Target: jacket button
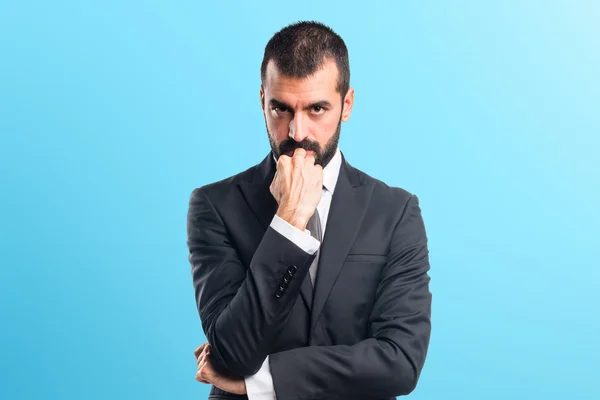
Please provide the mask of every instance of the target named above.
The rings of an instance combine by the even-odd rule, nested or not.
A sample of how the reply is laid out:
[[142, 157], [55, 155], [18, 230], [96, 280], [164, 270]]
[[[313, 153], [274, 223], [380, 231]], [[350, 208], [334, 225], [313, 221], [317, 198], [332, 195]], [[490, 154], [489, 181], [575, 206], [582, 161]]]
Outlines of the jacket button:
[[284, 283], [279, 286], [279, 291], [285, 292], [284, 291], [286, 290], [287, 284]]
[[287, 272], [292, 276], [296, 273], [297, 269], [298, 268], [294, 265], [293, 265], [289, 267]]
[[277, 298], [281, 298], [283, 294], [284, 293], [280, 290], [278, 291], [277, 291], [275, 295]]
[[290, 282], [291, 276], [285, 275], [282, 280], [284, 282], [282, 283], [288, 284]]

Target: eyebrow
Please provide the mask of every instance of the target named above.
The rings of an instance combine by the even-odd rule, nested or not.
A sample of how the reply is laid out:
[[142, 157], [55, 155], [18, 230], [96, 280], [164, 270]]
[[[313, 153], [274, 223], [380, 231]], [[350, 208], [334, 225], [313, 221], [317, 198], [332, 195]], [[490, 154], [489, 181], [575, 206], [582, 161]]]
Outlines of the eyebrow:
[[[314, 107], [328, 108], [332, 108], [332, 106], [330, 102], [325, 100], [321, 100], [310, 104], [303, 108], [306, 110], [312, 109]], [[272, 107], [276, 107], [287, 108], [291, 110], [293, 110], [293, 108], [289, 105], [284, 102], [281, 101], [276, 99], [270, 99], [269, 104]]]

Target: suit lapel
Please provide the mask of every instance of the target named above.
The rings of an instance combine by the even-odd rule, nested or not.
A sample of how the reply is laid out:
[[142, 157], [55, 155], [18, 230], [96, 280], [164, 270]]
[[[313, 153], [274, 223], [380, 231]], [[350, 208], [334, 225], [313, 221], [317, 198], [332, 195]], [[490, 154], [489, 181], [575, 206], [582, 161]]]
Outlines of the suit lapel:
[[240, 187], [246, 201], [256, 217], [264, 233], [269, 226], [277, 210], [277, 203], [270, 193], [269, 185], [256, 184], [248, 182], [241, 182]]
[[313, 331], [329, 295], [342, 268], [345, 260], [357, 234], [372, 194], [373, 185], [362, 185], [356, 172], [343, 158], [342, 165], [330, 207], [325, 234], [321, 247], [311, 314], [311, 332]]
[[270, 152], [265, 159], [259, 164], [256, 167], [252, 181], [244, 181], [240, 182], [240, 188], [246, 201], [258, 220], [264, 231], [268, 228], [277, 209], [277, 203], [270, 192], [270, 185], [275, 173], [275, 168], [274, 161]]
[[[268, 228], [277, 210], [277, 203], [270, 191], [270, 186], [275, 174], [276, 167], [272, 153], [269, 153], [265, 159], [256, 167], [252, 182], [246, 181], [240, 182], [240, 188], [247, 203], [255, 215], [262, 228], [261, 237]], [[308, 272], [301, 286], [301, 295], [307, 307], [310, 311], [313, 298], [313, 289]]]

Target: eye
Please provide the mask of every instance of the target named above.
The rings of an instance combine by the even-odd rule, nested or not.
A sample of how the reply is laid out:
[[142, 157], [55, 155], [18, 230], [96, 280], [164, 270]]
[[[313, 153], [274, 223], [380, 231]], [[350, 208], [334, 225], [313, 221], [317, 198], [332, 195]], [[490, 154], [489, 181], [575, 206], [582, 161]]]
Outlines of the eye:
[[312, 111], [313, 114], [319, 115], [324, 113], [326, 109], [324, 107], [317, 105], [315, 106], [313, 106], [311, 111]]
[[288, 112], [288, 108], [284, 106], [275, 106], [277, 107], [272, 107], [272, 110], [276, 112], [277, 113], [283, 113]]

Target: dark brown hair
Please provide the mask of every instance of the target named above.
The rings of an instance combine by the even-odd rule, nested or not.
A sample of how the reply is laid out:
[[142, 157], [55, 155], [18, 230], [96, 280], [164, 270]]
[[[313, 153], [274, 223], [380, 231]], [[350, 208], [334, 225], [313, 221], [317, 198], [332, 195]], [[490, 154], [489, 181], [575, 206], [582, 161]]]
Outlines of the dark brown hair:
[[330, 28], [322, 23], [313, 21], [300, 21], [287, 26], [275, 33], [266, 45], [261, 68], [261, 80], [264, 86], [266, 75], [266, 69], [269, 61], [273, 60], [281, 73], [286, 76], [296, 78], [303, 78], [311, 75], [317, 71], [327, 59], [333, 59], [336, 63], [338, 71], [338, 81], [336, 89], [340, 93], [343, 100], [350, 86], [350, 73], [348, 51], [343, 39]]

